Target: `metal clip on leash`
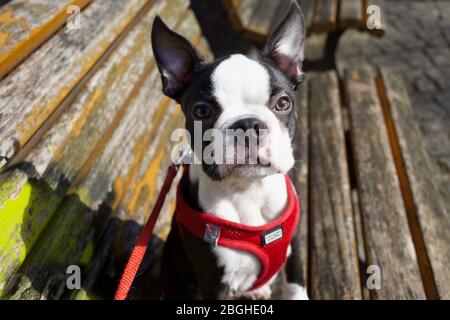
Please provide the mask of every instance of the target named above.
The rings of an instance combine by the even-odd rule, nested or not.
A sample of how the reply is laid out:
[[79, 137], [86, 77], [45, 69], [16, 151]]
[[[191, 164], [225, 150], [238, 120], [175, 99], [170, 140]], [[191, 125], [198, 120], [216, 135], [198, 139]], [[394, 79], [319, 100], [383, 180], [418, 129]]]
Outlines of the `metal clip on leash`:
[[191, 151], [189, 147], [185, 147], [180, 150], [180, 157], [174, 160], [167, 170], [166, 176], [163, 185], [147, 222], [143, 229], [135, 246], [131, 254], [124, 271], [115, 294], [114, 300], [125, 300], [127, 297], [143, 258], [148, 248], [156, 221], [160, 213], [167, 194], [170, 190], [171, 186], [180, 166], [182, 165], [187, 156], [191, 155]]

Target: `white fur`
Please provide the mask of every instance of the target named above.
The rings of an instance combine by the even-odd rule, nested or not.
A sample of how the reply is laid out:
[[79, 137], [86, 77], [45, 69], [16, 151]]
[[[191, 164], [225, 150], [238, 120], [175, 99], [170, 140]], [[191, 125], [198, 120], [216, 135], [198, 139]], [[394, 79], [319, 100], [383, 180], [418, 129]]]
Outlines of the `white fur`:
[[283, 299], [288, 300], [309, 300], [306, 289], [298, 284], [290, 283], [287, 285], [287, 289], [283, 296]]
[[[246, 111], [240, 111], [241, 107], [245, 109], [250, 106], [264, 106], [270, 97], [270, 88], [269, 75], [266, 69], [256, 61], [250, 59], [243, 55], [236, 54], [221, 62], [216, 68], [212, 76], [213, 92], [218, 102], [224, 110], [225, 113], [231, 112], [245, 115]], [[227, 115], [225, 118], [229, 118]]]
[[285, 33], [285, 36], [281, 38], [276, 47], [276, 51], [279, 53], [297, 61], [302, 61], [304, 58], [302, 50], [299, 50], [299, 31], [295, 27], [291, 27], [289, 31]]
[[294, 159], [288, 131], [286, 127], [281, 125], [279, 120], [268, 107], [271, 91], [269, 78], [269, 74], [263, 65], [242, 55], [233, 55], [219, 64], [215, 70], [212, 76], [213, 93], [223, 110], [215, 125], [215, 128], [223, 131], [239, 119], [245, 117], [253, 117], [259, 119], [264, 122], [267, 126], [269, 137], [267, 145], [267, 149], [262, 149], [258, 151], [258, 156], [263, 157], [268, 157], [267, 162], [271, 162], [271, 168], [265, 172], [266, 174], [281, 173], [287, 172], [294, 165]]
[[[253, 226], [262, 225], [275, 218], [285, 207], [287, 200], [287, 195], [284, 175], [280, 174], [250, 180], [246, 179], [227, 179], [223, 181], [213, 181], [204, 173], [200, 165], [191, 165], [190, 174], [190, 180], [198, 183], [199, 189], [199, 203], [205, 211], [224, 219]], [[242, 296], [252, 285], [258, 276], [261, 267], [258, 259], [249, 253], [223, 247], [213, 248], [220, 266], [224, 267], [224, 275], [222, 281], [229, 289], [230, 296]], [[264, 298], [270, 297], [270, 283], [249, 294], [254, 298]]]

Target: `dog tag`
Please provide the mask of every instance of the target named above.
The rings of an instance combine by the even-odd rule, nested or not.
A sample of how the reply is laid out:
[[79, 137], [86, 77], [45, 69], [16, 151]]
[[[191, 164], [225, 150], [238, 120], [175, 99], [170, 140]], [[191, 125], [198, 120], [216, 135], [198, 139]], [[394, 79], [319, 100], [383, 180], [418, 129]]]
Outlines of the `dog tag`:
[[206, 224], [204, 235], [204, 237], [203, 238], [205, 242], [209, 243], [214, 246], [217, 246], [217, 244], [220, 234], [220, 227], [210, 224]]
[[262, 241], [264, 246], [269, 244], [282, 238], [283, 236], [283, 230], [282, 226], [279, 226], [262, 234]]

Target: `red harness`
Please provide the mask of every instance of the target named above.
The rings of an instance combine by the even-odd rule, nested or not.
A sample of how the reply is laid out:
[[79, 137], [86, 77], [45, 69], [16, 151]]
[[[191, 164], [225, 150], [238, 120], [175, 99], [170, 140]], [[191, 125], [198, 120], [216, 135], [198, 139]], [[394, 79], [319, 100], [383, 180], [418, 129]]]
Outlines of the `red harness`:
[[217, 245], [247, 252], [256, 256], [259, 260], [261, 264], [261, 271], [253, 285], [248, 291], [254, 290], [265, 284], [279, 271], [286, 261], [287, 255], [287, 250], [299, 220], [300, 214], [300, 205], [289, 177], [285, 175], [288, 197], [288, 202], [286, 207], [278, 218], [262, 226], [250, 226], [233, 222], [216, 217], [210, 214], [195, 210], [188, 205], [182, 191], [181, 182], [178, 186], [177, 193], [176, 211], [175, 212], [178, 225], [184, 227], [196, 236], [213, 245]]

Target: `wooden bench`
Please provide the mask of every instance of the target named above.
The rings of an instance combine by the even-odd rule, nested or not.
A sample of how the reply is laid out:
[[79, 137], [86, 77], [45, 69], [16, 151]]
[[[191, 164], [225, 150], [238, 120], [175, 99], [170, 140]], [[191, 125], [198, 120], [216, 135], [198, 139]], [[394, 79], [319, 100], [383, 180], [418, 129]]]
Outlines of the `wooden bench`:
[[[182, 126], [181, 109], [162, 94], [160, 80], [151, 49], [150, 34], [153, 19], [158, 14], [172, 27], [195, 43], [206, 56], [210, 56], [210, 50], [189, 7], [189, 0], [165, 0], [93, 1], [83, 9], [84, 1], [63, 1], [53, 8], [46, 5], [55, 1], [34, 1], [36, 7], [28, 7], [21, 1], [12, 0], [0, 8], [1, 36], [7, 45], [1, 47], [1, 61], [3, 76], [0, 82], [0, 152], [1, 160], [0, 191], [0, 298], [27, 299], [78, 297], [82, 293], [65, 290], [66, 267], [73, 264], [82, 266], [83, 274], [97, 270], [105, 251], [104, 239], [111, 239], [105, 244], [119, 256], [123, 246], [121, 240], [130, 246], [135, 242], [129, 231], [138, 232], [148, 213], [162, 182], [163, 169], [168, 165], [170, 156], [170, 136], [174, 128]], [[68, 16], [64, 8], [69, 4], [81, 4], [81, 30], [67, 30], [64, 24]], [[92, 277], [83, 278], [83, 288], [88, 287]], [[123, 271], [119, 265], [115, 271], [117, 275]], [[172, 198], [166, 210], [174, 207]], [[46, 14], [40, 12], [46, 8], [51, 12]], [[3, 30], [9, 30], [4, 39]]]
[[63, 0], [59, 1], [45, 0], [28, 3], [14, 1], [0, 9], [0, 78], [4, 76], [7, 72], [11, 70], [29, 54], [54, 33], [67, 21], [67, 11], [70, 6], [76, 6], [82, 9], [92, 1], [90, 0]]
[[[300, 132], [297, 139], [299, 164], [295, 176], [303, 205], [303, 217], [300, 225], [302, 244], [301, 251], [303, 269], [299, 276], [307, 283], [311, 299], [448, 299], [450, 291], [450, 274], [448, 270], [450, 234], [449, 220], [433, 178], [434, 174], [417, 126], [407, 92], [400, 79], [384, 70], [377, 71], [368, 67], [346, 70], [344, 78], [339, 80], [333, 71], [310, 75], [298, 96], [300, 100], [299, 119]], [[379, 268], [381, 275], [381, 288], [368, 290], [367, 281], [373, 270], [372, 264]]]
[[[310, 74], [297, 93], [298, 107], [298, 131], [295, 139], [297, 164], [291, 174], [302, 202], [302, 218], [297, 235], [301, 240], [300, 247], [292, 249], [300, 251], [296, 279], [306, 284], [311, 299], [449, 299], [450, 276], [448, 272], [450, 228], [446, 213], [435, 182], [431, 164], [415, 120], [407, 92], [400, 79], [386, 71], [363, 67], [346, 71], [343, 79], [339, 79], [334, 71]], [[104, 286], [103, 295], [111, 294], [119, 276], [111, 271], [119, 265], [123, 266], [145, 217], [145, 208], [151, 207], [154, 196], [138, 207], [137, 216], [123, 208], [125, 215], [110, 225], [111, 230], [107, 232], [95, 261], [102, 261], [88, 273], [95, 287]], [[136, 282], [136, 291], [131, 295], [135, 298], [159, 298], [161, 291], [158, 275], [161, 247], [169, 228], [174, 205], [170, 202], [159, 221], [151, 250]], [[380, 288], [368, 286], [373, 271], [380, 271]], [[75, 298], [92, 298], [92, 292], [80, 291]], [[133, 216], [133, 221], [120, 221]], [[115, 248], [109, 248], [112, 241]], [[114, 228], [123, 229], [119, 233]]]
[[[311, 69], [317, 69], [319, 68], [328, 70], [334, 68], [334, 56], [339, 39], [345, 30], [352, 29], [367, 32], [375, 36], [380, 37], [384, 35], [386, 28], [386, 24], [384, 12], [384, 1], [378, 0], [297, 0], [301, 7], [304, 14], [307, 30], [307, 35], [318, 34], [327, 34], [327, 39], [323, 58], [316, 61], [306, 61], [306, 65]], [[259, 45], [264, 43], [267, 37], [274, 29], [285, 15], [289, 7], [289, 1], [283, 0], [222, 0], [232, 24], [237, 31], [243, 32], [247, 39]], [[370, 5], [376, 5], [380, 8], [381, 16], [381, 24], [374, 28], [368, 28], [368, 9]]]
[[[111, 299], [125, 263], [160, 189], [172, 146], [169, 142], [173, 129], [183, 126], [180, 108], [161, 94], [160, 81], [150, 47], [150, 29], [155, 14], [160, 14], [168, 25], [187, 37], [209, 58], [211, 53], [186, 0], [131, 0], [110, 2], [93, 1], [82, 10], [82, 29], [68, 31], [58, 19], [51, 32], [38, 36], [7, 36], [13, 43], [1, 55], [6, 56], [20, 45], [29, 50], [18, 60], [5, 59], [6, 71], [0, 81], [0, 253], [0, 298], [21, 299]], [[406, 91], [399, 79], [383, 70], [363, 69], [348, 70], [342, 80], [333, 72], [310, 75], [298, 93], [299, 109], [299, 128], [296, 140], [298, 162], [293, 177], [302, 200], [303, 214], [298, 235], [301, 239], [300, 262], [298, 277], [306, 283], [313, 299], [338, 299], [449, 298], [450, 287], [448, 264], [449, 223], [434, 182], [432, 169], [413, 115]], [[169, 230], [174, 206], [174, 189], [172, 189], [156, 227], [151, 248], [140, 271], [132, 298], [159, 298], [161, 291], [158, 277], [160, 250]], [[15, 5], [21, 1], [12, 0], [0, 8], [0, 18], [0, 23], [14, 23], [26, 8]], [[67, 269], [71, 264], [82, 267], [82, 289], [70, 291], [66, 288]], [[371, 265], [380, 266], [382, 288], [369, 290], [366, 285], [367, 269]], [[50, 17], [39, 20], [42, 26], [48, 26]]]

